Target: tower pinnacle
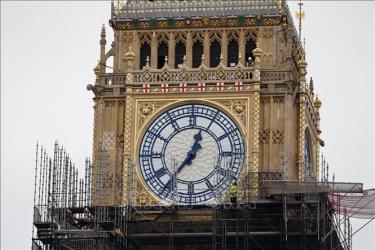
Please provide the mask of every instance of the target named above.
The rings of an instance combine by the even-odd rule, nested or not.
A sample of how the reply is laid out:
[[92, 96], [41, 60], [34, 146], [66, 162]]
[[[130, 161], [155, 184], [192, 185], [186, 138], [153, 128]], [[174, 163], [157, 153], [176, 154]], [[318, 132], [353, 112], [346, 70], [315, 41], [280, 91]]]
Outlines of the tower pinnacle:
[[302, 0], [300, 0], [299, 4], [298, 2], [299, 8], [299, 12], [296, 13], [296, 17], [298, 18], [299, 22], [299, 36], [301, 42], [302, 39], [302, 21], [305, 17], [305, 13], [306, 12], [302, 11], [302, 7], [303, 5]]

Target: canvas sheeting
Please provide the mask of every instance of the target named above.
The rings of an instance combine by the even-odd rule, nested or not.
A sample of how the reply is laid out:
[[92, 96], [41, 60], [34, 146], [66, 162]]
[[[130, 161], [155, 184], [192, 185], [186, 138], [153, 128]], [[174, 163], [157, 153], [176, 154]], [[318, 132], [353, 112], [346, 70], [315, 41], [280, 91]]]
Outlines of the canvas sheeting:
[[348, 215], [349, 217], [363, 219], [371, 219], [375, 218], [375, 189], [368, 189], [370, 190], [365, 190], [361, 193], [333, 194], [329, 194], [329, 199], [333, 205], [335, 212]]

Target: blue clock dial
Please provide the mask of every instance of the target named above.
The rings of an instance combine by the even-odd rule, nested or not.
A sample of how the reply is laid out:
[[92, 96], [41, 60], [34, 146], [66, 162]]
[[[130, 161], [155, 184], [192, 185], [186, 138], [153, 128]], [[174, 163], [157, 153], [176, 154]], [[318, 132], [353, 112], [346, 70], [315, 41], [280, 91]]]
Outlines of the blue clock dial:
[[238, 178], [244, 157], [244, 145], [242, 136], [237, 126], [227, 115], [215, 108], [200, 104], [189, 104], [174, 108], [160, 115], [147, 129], [142, 140], [139, 153], [139, 161], [141, 173], [149, 189], [162, 199], [168, 202], [175, 202], [183, 204], [206, 203], [212, 202], [214, 198], [224, 193], [228, 185], [234, 180]]

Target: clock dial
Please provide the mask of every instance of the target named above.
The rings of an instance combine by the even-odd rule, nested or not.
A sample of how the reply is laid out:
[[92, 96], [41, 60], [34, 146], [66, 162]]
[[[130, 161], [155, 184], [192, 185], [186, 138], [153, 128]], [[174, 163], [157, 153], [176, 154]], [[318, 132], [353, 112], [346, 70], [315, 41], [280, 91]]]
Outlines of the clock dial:
[[142, 140], [139, 152], [140, 166], [141, 173], [149, 189], [162, 199], [168, 202], [174, 202], [186, 204], [197, 203], [207, 203], [224, 193], [227, 187], [233, 180], [237, 179], [243, 162], [244, 152], [244, 145], [242, 136], [237, 126], [227, 115], [215, 108], [199, 104], [188, 104], [171, 109], [158, 117], [148, 128]]

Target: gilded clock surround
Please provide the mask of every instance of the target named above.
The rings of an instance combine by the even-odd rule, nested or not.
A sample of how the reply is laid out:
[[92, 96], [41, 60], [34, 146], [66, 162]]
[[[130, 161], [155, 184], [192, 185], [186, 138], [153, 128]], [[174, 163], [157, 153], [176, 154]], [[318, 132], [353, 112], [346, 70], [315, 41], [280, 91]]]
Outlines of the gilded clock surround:
[[[133, 159], [139, 159], [139, 148], [143, 137], [149, 125], [161, 114], [170, 109], [186, 104], [202, 104], [214, 107], [222, 111], [232, 119], [238, 127], [243, 137], [243, 138], [248, 138], [247, 133], [249, 127], [245, 126], [250, 122], [248, 121], [244, 122], [239, 115], [245, 115], [248, 120], [250, 119], [252, 113], [247, 113], [248, 108], [247, 108], [250, 103], [251, 97], [245, 96], [242, 98], [234, 97], [230, 98], [204, 97], [199, 98], [191, 96], [185, 96], [182, 98], [171, 97], [168, 102], [163, 101], [161, 106], [161, 99], [154, 99], [150, 98], [144, 99], [140, 97], [135, 100], [135, 104], [137, 112], [142, 112], [143, 107], [154, 107], [155, 105], [159, 108], [153, 111], [155, 113], [150, 113], [149, 118], [140, 124], [138, 118], [134, 133], [135, 137], [133, 138], [135, 142], [133, 150]], [[169, 203], [161, 199], [152, 192], [147, 190], [147, 184], [145, 183], [141, 174], [139, 166], [136, 166], [137, 184], [137, 190], [142, 190], [137, 196], [136, 200], [143, 201], [147, 204], [167, 204]], [[244, 141], [246, 154], [247, 156], [250, 152], [246, 144], [250, 145], [251, 141]], [[239, 105], [242, 106], [235, 111], [234, 107]], [[135, 113], [133, 117], [140, 117], [140, 114]]]

